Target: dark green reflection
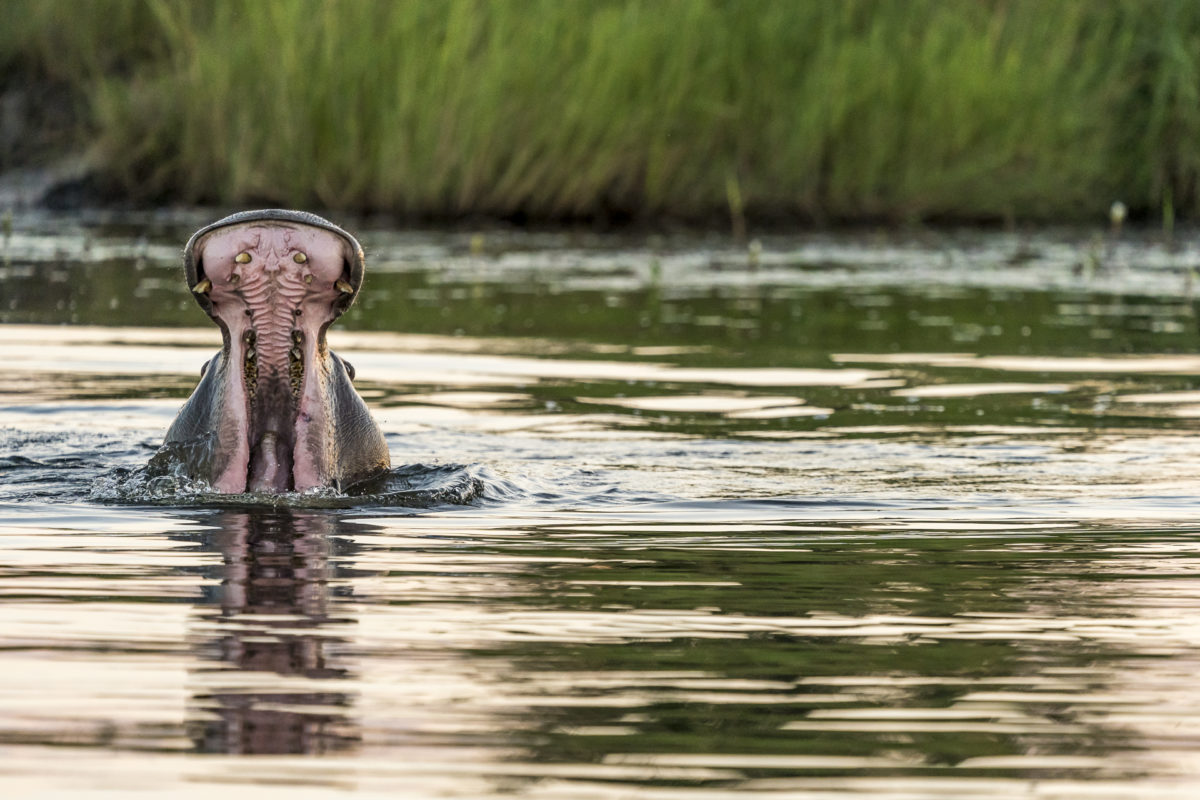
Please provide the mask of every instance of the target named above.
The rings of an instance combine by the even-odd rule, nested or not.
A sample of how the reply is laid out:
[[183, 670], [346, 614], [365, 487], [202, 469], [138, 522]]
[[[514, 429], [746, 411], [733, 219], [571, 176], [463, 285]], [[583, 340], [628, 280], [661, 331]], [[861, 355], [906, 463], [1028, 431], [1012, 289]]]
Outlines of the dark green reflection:
[[[1111, 708], [1135, 709], [1138, 697], [1120, 698], [1122, 673], [1132, 661], [1166, 656], [1159, 642], [1144, 653], [1136, 640], [1055, 634], [1054, 620], [1079, 619], [1084, 627], [1127, 615], [1131, 596], [1154, 591], [1159, 578], [1143, 570], [1144, 553], [1177, 560], [1183, 571], [1192, 561], [1180, 539], [1195, 545], [1196, 531], [1020, 529], [983, 534], [967, 529], [930, 531], [914, 525], [906, 532], [866, 527], [822, 534], [771, 530], [653, 535], [606, 528], [595, 543], [554, 545], [555, 530], [531, 532], [542, 544], [496, 549], [496, 553], [534, 555], [556, 567], [525, 575], [527, 594], [514, 601], [551, 615], [587, 615], [597, 631], [575, 642], [531, 641], [502, 651], [516, 666], [507, 679], [537, 694], [541, 678], [560, 680], [559, 689], [542, 689], [534, 746], [541, 759], [567, 762], [613, 760], [623, 754], [748, 754], [896, 758], [922, 764], [920, 774], [940, 774], [969, 758], [1028, 754], [1097, 756], [1144, 746], [1136, 733], [1102, 721]], [[855, 772], [837, 766], [746, 770], [747, 777]], [[1030, 700], [973, 700], [983, 693], [1030, 693]], [[855, 712], [884, 723], [874, 731]], [[959, 777], [987, 772], [958, 767]], [[1089, 693], [1118, 698], [1088, 702]], [[967, 717], [936, 715], [951, 708]]]
[[[819, 289], [764, 285], [686, 289], [643, 286], [602, 290], [571, 288], [562, 275], [525, 275], [519, 282], [499, 278], [471, 283], [446, 283], [433, 267], [421, 271], [371, 273], [358, 306], [338, 323], [348, 329], [473, 336], [535, 337], [559, 342], [694, 348], [671, 359], [687, 365], [738, 366], [802, 366], [827, 364], [830, 352], [968, 352], [982, 354], [1047, 354], [1060, 355], [1194, 352], [1200, 349], [1200, 337], [1190, 303], [1172, 299], [1065, 292], [969, 289], [932, 292], [891, 287]], [[211, 324], [187, 294], [178, 270], [172, 268], [114, 260], [89, 263], [10, 263], [0, 284], [0, 323], [179, 326], [207, 326]]]

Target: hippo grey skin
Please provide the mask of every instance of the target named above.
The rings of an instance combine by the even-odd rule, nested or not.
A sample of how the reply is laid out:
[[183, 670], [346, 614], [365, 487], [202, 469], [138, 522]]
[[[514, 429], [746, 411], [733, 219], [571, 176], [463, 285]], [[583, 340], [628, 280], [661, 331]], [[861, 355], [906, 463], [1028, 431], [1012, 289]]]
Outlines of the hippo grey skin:
[[391, 466], [386, 441], [351, 382], [353, 369], [327, 348], [327, 327], [351, 305], [361, 285], [365, 271], [363, 250], [351, 235], [329, 221], [307, 212], [272, 209], [236, 213], [198, 230], [187, 243], [183, 256], [188, 284], [200, 305], [222, 330], [223, 348], [202, 370], [202, 379], [168, 430], [161, 453], [170, 453], [175, 472], [206, 481], [221, 493], [303, 491], [326, 486], [340, 491], [382, 474]]

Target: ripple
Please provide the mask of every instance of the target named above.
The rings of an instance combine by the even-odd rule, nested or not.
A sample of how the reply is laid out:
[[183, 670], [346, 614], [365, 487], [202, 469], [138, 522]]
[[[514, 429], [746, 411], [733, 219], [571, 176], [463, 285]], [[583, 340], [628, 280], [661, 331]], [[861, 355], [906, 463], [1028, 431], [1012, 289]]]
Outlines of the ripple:
[[493, 477], [486, 468], [476, 465], [429, 465], [413, 464], [392, 468], [387, 474], [348, 494], [331, 489], [310, 490], [306, 492], [225, 494], [217, 492], [205, 481], [169, 475], [160, 475], [145, 467], [115, 469], [95, 478], [88, 491], [88, 498], [93, 501], [132, 504], [227, 507], [285, 507], [319, 509], [367, 507], [430, 509], [446, 506], [463, 506], [481, 502], [499, 502], [524, 495], [522, 490], [510, 482]]
[[[1185, 271], [1200, 255], [1194, 235], [1180, 235], [1177, 251], [1141, 239], [1113, 243], [1111, 269], [1075, 275], [1082, 240], [1042, 235], [864, 241], [824, 237], [768, 238], [753, 269], [739, 243], [662, 240], [650, 248], [624, 241], [490, 234], [481, 254], [466, 234], [367, 233], [378, 294], [355, 309], [364, 327], [405, 324], [412, 332], [335, 331], [332, 345], [349, 357], [399, 466], [357, 495], [216, 496], [205, 486], [145, 472], [145, 464], [220, 336], [214, 329], [126, 327], [128, 296], [158, 324], [190, 323], [168, 250], [113, 236], [91, 251], [74, 240], [52, 254], [55, 221], [16, 222], [11, 265], [3, 266], [4, 320], [114, 320], [121, 326], [1, 325], [0, 520], [0, 778], [10, 796], [262, 794], [446, 797], [637, 798], [1190, 798], [1200, 793], [1200, 624], [1200, 530], [1197, 526], [1194, 327]], [[1033, 252], [1020, 266], [1008, 262], [1016, 247]]]

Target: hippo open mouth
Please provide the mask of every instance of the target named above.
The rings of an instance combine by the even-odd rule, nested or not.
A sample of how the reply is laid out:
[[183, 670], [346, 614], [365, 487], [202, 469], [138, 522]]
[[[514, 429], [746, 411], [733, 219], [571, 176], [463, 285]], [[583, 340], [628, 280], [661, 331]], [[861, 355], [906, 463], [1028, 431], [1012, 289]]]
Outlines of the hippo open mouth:
[[184, 468], [222, 492], [281, 492], [327, 486], [340, 489], [380, 473], [390, 465], [385, 441], [353, 386], [350, 366], [327, 350], [326, 328], [352, 304], [364, 276], [364, 258], [357, 241], [342, 229], [315, 215], [296, 211], [266, 210], [235, 214], [197, 231], [185, 247], [185, 267], [190, 288], [202, 307], [223, 331], [223, 351], [204, 368], [201, 382], [167, 433], [166, 444], [182, 445]]

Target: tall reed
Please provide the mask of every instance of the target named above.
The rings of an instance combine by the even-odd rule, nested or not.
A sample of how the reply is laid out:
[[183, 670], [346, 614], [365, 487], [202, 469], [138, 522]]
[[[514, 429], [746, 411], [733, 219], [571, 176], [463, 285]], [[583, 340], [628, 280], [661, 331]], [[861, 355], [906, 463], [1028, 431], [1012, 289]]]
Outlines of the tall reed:
[[842, 0], [830, 3], [777, 0], [298, 0], [255, 4], [237, 0], [141, 0], [92, 2], [5, 0], [5, 8], [27, 8], [20, 36], [0, 34], [0, 66], [22, 58], [77, 81], [89, 98], [100, 169], [130, 198], [378, 209], [436, 218], [473, 214], [551, 218], [605, 216], [710, 218], [727, 214], [797, 220], [1074, 219], [1099, 216], [1118, 197], [1142, 212], [1194, 213], [1200, 172], [1200, 6], [1180, 0], [1055, 0]]

